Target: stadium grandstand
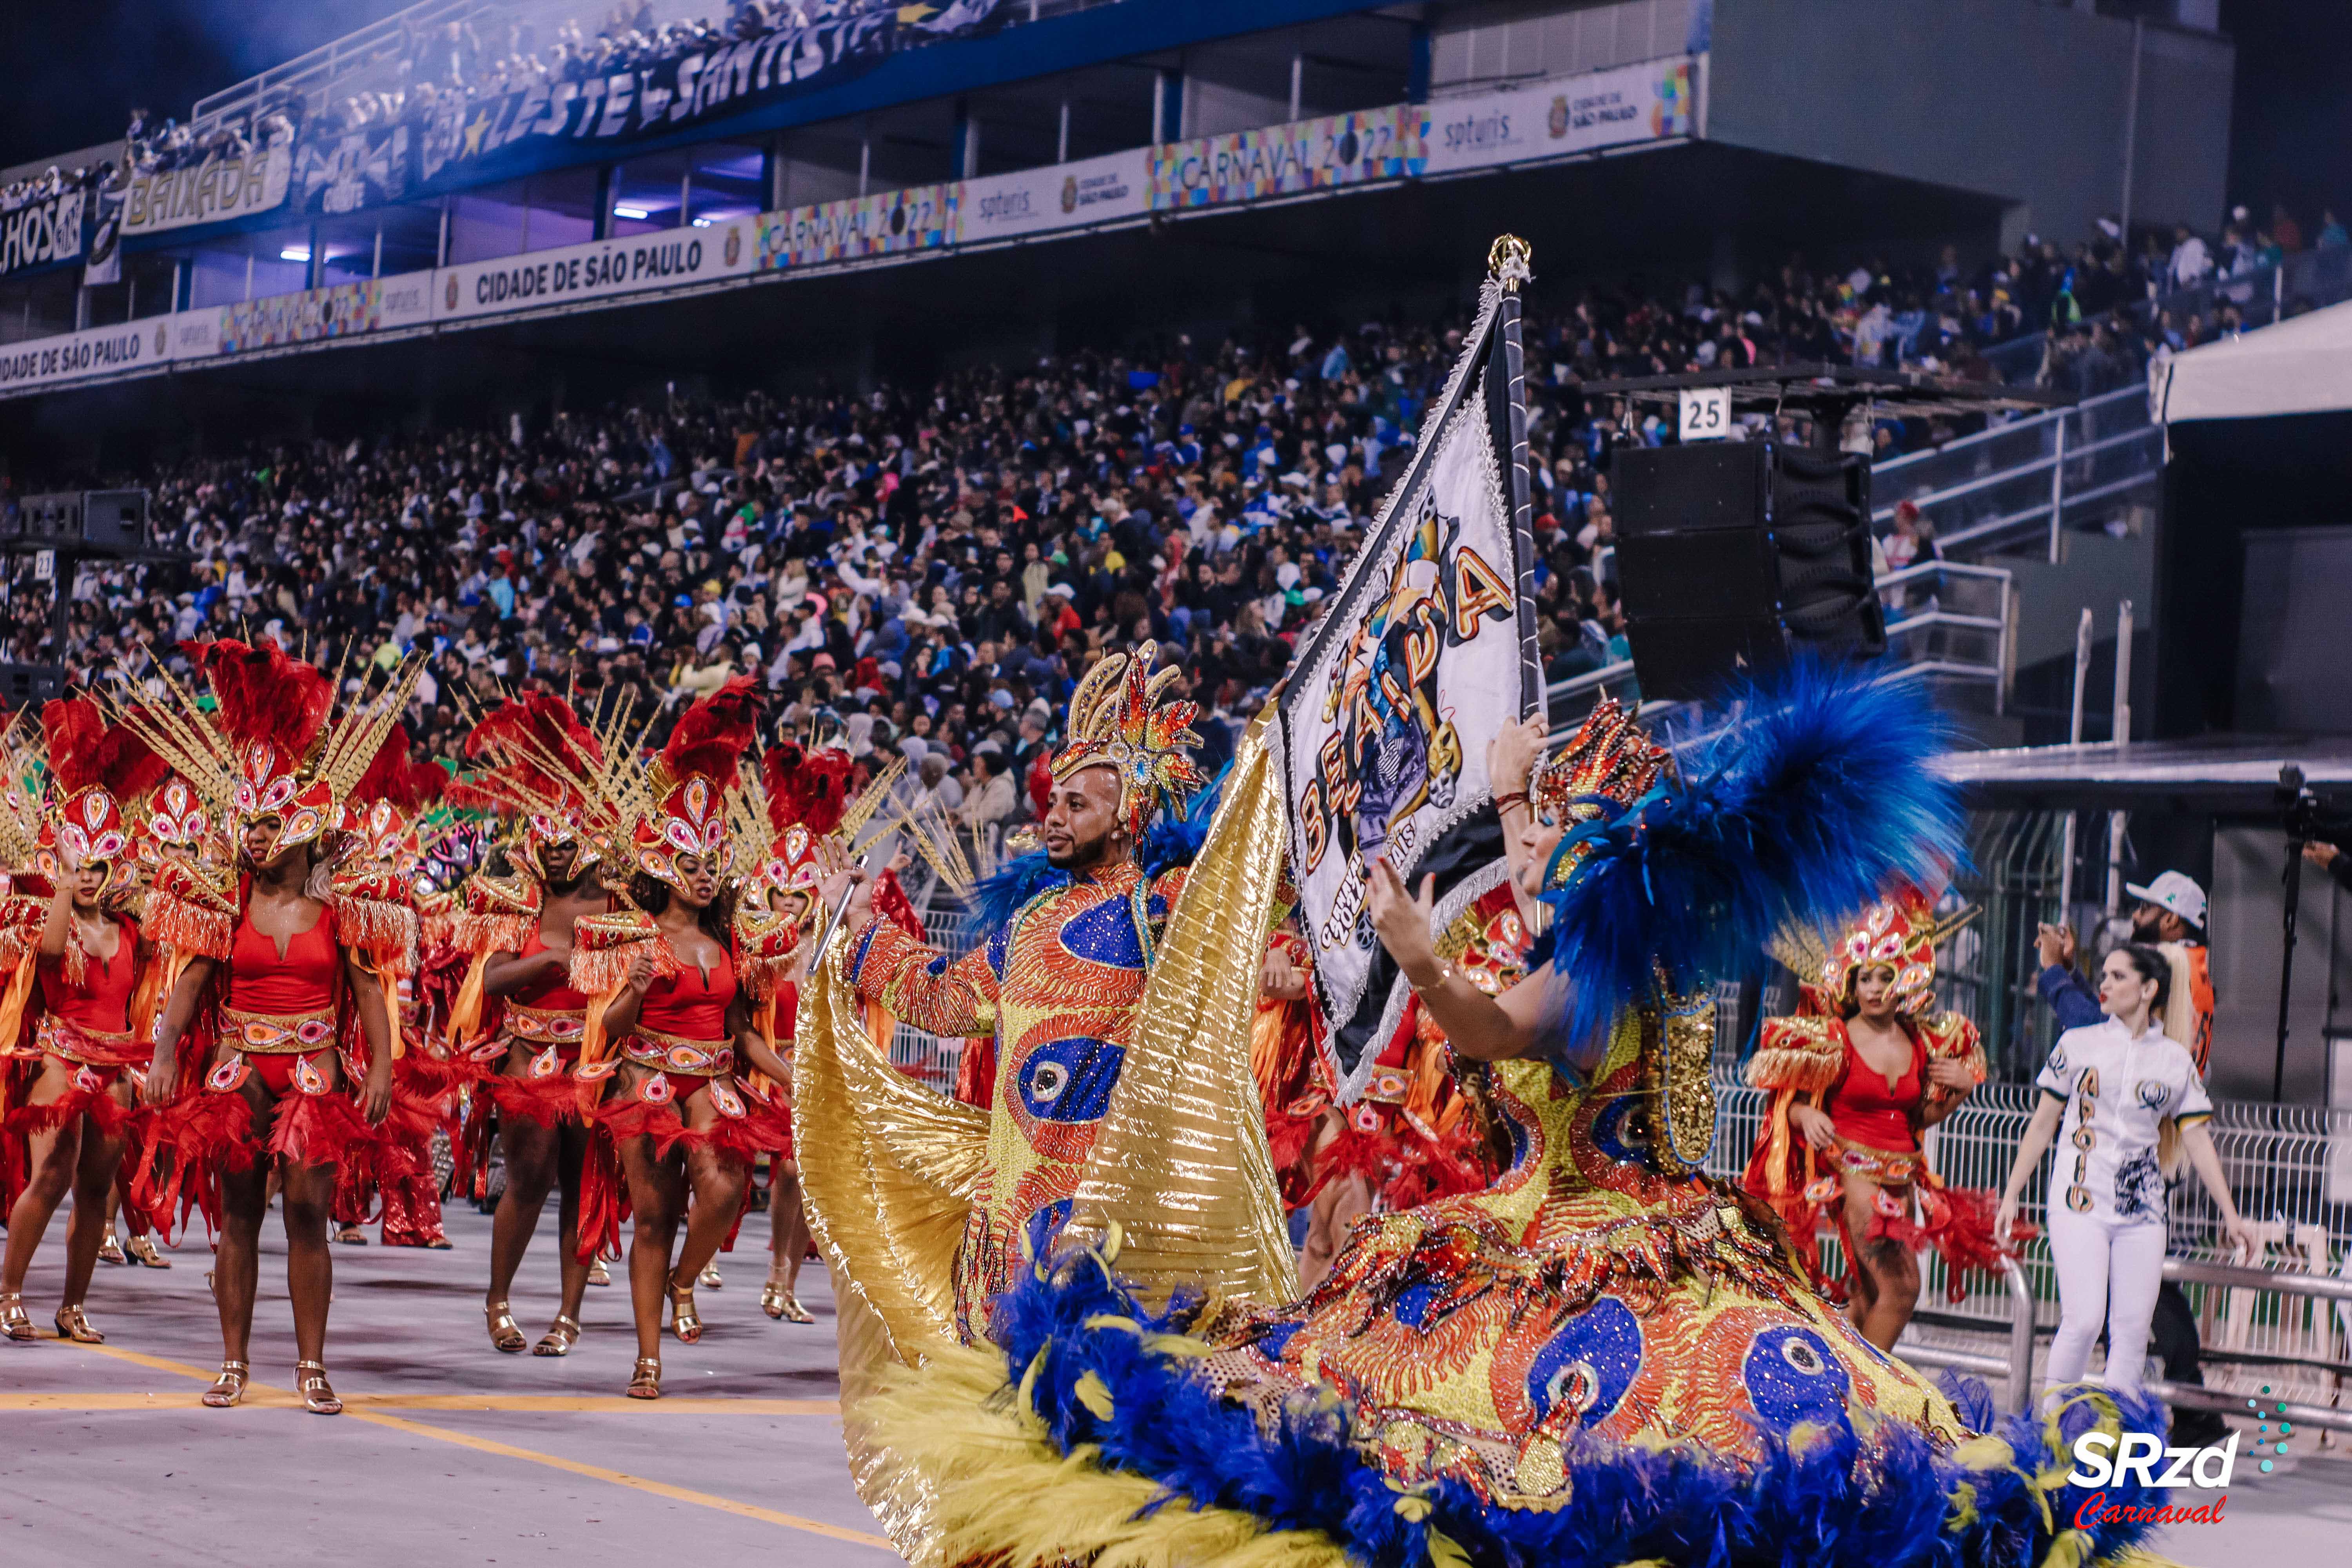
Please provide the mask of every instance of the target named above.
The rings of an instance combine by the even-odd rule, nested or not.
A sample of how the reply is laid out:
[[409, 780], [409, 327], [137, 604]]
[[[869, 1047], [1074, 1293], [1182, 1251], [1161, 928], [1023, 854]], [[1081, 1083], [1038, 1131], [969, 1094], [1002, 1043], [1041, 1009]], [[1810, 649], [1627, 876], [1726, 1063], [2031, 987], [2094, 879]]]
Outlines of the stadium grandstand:
[[[2136, 885], [2175, 867], [2208, 889], [2219, 992], [2210, 1072], [2235, 1180], [2276, 1154], [2279, 1244], [2352, 1252], [2352, 852], [2304, 885], [2301, 988], [2283, 997], [2277, 763], [2306, 758], [2308, 815], [2352, 808], [2352, 710], [2309, 674], [2342, 615], [2265, 616], [2308, 558], [2206, 522], [2257, 493], [2209, 425], [2177, 462], [2163, 391], [2207, 350], [2294, 332], [2352, 298], [2351, 195], [2273, 201], [2237, 173], [2244, 62], [2214, 0], [424, 0], [187, 104], [122, 100], [123, 135], [0, 170], [0, 689], [17, 707], [78, 689], [162, 689], [196, 640], [260, 634], [420, 674], [404, 724], [417, 755], [457, 759], [479, 717], [515, 691], [564, 692], [584, 716], [677, 715], [745, 675], [768, 695], [762, 740], [837, 734], [866, 778], [904, 762], [895, 810], [950, 825], [902, 873], [933, 939], [960, 956], [982, 939], [966, 888], [1045, 817], [1071, 693], [1104, 657], [1155, 643], [1217, 773], [1334, 605], [1474, 331], [1496, 237], [1531, 247], [1522, 325], [1534, 656], [1554, 740], [1613, 695], [1688, 745], [1701, 710], [1644, 693], [1621, 552], [1624, 455], [1696, 444], [1688, 394], [1730, 386], [1728, 438], [1858, 458], [1886, 666], [1954, 718], [1972, 844], [1948, 900], [1983, 911], [1942, 949], [1941, 995], [1983, 1026], [1992, 1085], [1944, 1137], [1975, 1185], [1998, 1184], [2055, 1037], [2046, 927], [2121, 935]], [[2275, 1292], [2244, 1322], [2216, 1285], [2199, 1298], [2208, 1340], [2247, 1366], [2352, 1376], [2339, 1322]], [[689, 1490], [681, 1503], [814, 1531], [849, 1561], [889, 1561], [826, 1436], [785, 1468], [823, 1500], [780, 1515]], [[1722, 987], [1715, 1060], [1742, 1157], [1764, 1112], [1736, 1078], [1763, 1016], [1796, 1006], [1795, 974]], [[110, 553], [38, 536], [26, 497], [143, 491], [143, 537]], [[1941, 1331], [1904, 1342], [1985, 1373], [2011, 1351], [2005, 1286], [1979, 1284]], [[966, 1041], [898, 1023], [891, 1060], [942, 1092], [970, 1088]], [[2296, 1491], [2231, 1542], [2302, 1542], [2316, 1505]], [[2020, 1279], [2029, 1372], [2037, 1292], [2047, 1338], [2057, 1300], [2046, 1245]], [[2351, 524], [2331, 479], [2281, 529]], [[2252, 721], [2299, 660], [2304, 723]], [[2232, 1556], [2176, 1534], [2163, 1550], [2203, 1568]], [[2228, 650], [2209, 652], [2211, 593], [2230, 595]], [[801, 1384], [761, 1385], [781, 1421]], [[790, 1376], [827, 1385], [826, 1354]]]

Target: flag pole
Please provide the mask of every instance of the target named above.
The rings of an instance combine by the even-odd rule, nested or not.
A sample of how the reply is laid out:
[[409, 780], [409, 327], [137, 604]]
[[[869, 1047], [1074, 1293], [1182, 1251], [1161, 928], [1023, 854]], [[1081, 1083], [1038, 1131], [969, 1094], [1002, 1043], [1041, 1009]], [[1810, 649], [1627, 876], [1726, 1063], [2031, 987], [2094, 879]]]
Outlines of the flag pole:
[[1488, 363], [1488, 406], [1496, 450], [1507, 456], [1504, 485], [1515, 537], [1517, 607], [1522, 680], [1517, 712], [1522, 719], [1538, 710], [1544, 701], [1540, 652], [1534, 600], [1534, 543], [1532, 534], [1532, 480], [1528, 447], [1520, 285], [1531, 279], [1531, 246], [1519, 237], [1507, 234], [1495, 239], [1488, 256], [1489, 276], [1498, 288], [1497, 308]]

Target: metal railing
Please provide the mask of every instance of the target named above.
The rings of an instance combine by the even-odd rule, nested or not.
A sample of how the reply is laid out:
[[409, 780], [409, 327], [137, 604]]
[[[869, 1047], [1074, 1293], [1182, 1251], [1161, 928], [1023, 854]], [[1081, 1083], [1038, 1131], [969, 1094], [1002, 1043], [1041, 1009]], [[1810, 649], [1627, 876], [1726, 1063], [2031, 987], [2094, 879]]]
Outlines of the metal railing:
[[[1899, 501], [1917, 504], [1944, 550], [1973, 556], [2042, 544], [2051, 561], [2058, 561], [2063, 531], [2135, 526], [2134, 513], [2150, 506], [2162, 461], [2161, 431], [2150, 419], [2145, 369], [2126, 359], [2053, 361], [2050, 334], [2040, 333], [1988, 349], [1985, 357], [2003, 383], [2072, 386], [2088, 395], [2074, 407], [1994, 425], [1983, 431], [1874, 468], [1874, 524], [1887, 526]], [[2274, 266], [2167, 293], [2130, 308], [2141, 323], [2181, 332], [2194, 320], [2201, 342], [2271, 325], [2290, 312], [2352, 298], [2352, 247], [2300, 251]]]
[[2146, 385], [2135, 381], [2066, 408], [1991, 427], [1976, 435], [1879, 466], [1872, 475], [1874, 525], [1890, 526], [1897, 505], [1906, 500], [1916, 507], [1944, 552], [1973, 556], [2041, 543], [2053, 563], [2059, 558], [2062, 530], [2096, 531], [2151, 503], [2163, 457], [2160, 430], [2149, 422]]
[[[1890, 673], [1983, 685], [1990, 688], [1995, 714], [2004, 711], [2013, 669], [2015, 593], [2012, 574], [2002, 567], [1930, 560], [1880, 577], [1876, 584], [1887, 620]], [[1633, 700], [1640, 694], [1633, 660], [1620, 660], [1549, 685], [1546, 691], [1546, 710], [1556, 738], [1565, 738], [1604, 695]], [[1655, 721], [1685, 705], [1649, 700], [1639, 705], [1645, 721]]]
[[[2168, 1401], [2242, 1414], [2251, 1397], [2332, 1415], [2285, 1417], [2352, 1429], [2352, 1418], [2332, 1408], [2352, 1367], [2346, 1337], [2352, 1325], [2352, 1280], [2344, 1277], [2352, 1254], [2352, 1110], [2222, 1100], [2208, 1127], [2233, 1193], [2279, 1269], [2233, 1266], [2221, 1243], [2217, 1210], [2199, 1182], [2184, 1179], [2169, 1194], [2172, 1251], [2166, 1269], [2189, 1294], [2204, 1347], [2206, 1388], [2149, 1384]], [[2024, 1325], [2037, 1337], [2055, 1331], [2059, 1293], [2045, 1237], [2025, 1244], [2012, 1273], [1999, 1279], [1970, 1274], [1957, 1301], [1948, 1301], [1946, 1269], [1936, 1253], [1921, 1257], [1921, 1310], [1898, 1352], [1924, 1365], [1956, 1366], [2032, 1390], [2032, 1353]], [[1929, 1158], [1944, 1181], [1956, 1187], [2000, 1190], [2040, 1092], [2030, 1085], [1990, 1083], [1925, 1136]], [[1724, 1179], [1738, 1180], [1754, 1143], [1769, 1097], [1719, 1073], [1716, 1144], [1707, 1169]], [[2046, 1165], [2026, 1185], [2020, 1216], [2042, 1224]], [[1825, 1261], [1838, 1256], [1832, 1237], [1824, 1239]]]

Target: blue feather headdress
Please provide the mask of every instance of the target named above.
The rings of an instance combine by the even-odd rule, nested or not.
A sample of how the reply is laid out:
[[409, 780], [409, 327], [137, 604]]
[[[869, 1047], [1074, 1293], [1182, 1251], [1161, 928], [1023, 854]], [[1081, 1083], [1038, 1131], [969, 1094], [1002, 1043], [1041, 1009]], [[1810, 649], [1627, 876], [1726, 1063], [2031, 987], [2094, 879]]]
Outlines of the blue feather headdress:
[[1902, 881], [1927, 884], [1949, 872], [1964, 853], [1958, 793], [1927, 767], [1948, 744], [1948, 727], [1916, 688], [1807, 658], [1731, 693], [1732, 720], [1700, 755], [1685, 763], [1685, 783], [1664, 781], [1635, 800], [1573, 826], [1554, 852], [1543, 897], [1551, 917], [1537, 954], [1564, 977], [1559, 1037], [1571, 1060], [1591, 1055], [1622, 1013], [1664, 984], [1679, 993], [1747, 972], [1774, 938], [1790, 929], [1832, 927]]

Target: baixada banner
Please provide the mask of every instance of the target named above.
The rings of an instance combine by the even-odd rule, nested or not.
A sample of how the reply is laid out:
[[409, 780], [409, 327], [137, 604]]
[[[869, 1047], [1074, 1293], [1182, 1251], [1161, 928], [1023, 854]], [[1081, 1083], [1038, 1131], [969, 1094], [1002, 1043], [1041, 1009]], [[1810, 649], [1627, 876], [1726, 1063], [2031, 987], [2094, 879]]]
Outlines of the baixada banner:
[[281, 144], [250, 151], [241, 156], [211, 158], [184, 167], [132, 174], [126, 182], [121, 212], [121, 233], [140, 235], [247, 216], [278, 208], [287, 198], [295, 147]]

